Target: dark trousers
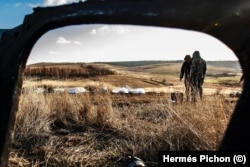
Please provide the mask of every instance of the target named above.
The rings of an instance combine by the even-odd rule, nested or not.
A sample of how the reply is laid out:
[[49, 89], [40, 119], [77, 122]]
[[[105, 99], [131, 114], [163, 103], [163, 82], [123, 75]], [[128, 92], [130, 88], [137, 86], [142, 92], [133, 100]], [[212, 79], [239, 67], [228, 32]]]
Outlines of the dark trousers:
[[198, 93], [201, 100], [202, 99], [203, 93], [202, 84], [203, 86], [203, 81], [202, 77], [197, 76], [192, 78], [191, 79], [191, 90], [192, 102], [195, 102], [196, 101], [196, 97]]

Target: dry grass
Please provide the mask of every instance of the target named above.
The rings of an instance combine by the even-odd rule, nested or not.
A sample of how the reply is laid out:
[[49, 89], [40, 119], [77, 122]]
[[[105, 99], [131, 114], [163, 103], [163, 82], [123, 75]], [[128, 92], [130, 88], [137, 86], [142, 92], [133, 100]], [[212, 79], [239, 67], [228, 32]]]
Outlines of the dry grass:
[[[158, 166], [158, 151], [163, 150], [216, 150], [229, 120], [237, 99], [227, 99], [230, 97], [221, 95], [222, 87], [215, 86], [210, 82], [205, 83], [204, 87], [208, 88], [212, 87], [215, 91], [212, 95], [205, 95], [203, 100], [193, 104], [186, 102], [179, 104], [172, 103], [170, 97], [170, 92], [183, 90], [183, 83], [179, 81], [179, 76], [158, 74], [147, 72], [130, 71], [125, 68], [113, 68], [117, 75], [111, 75], [94, 77], [63, 80], [25, 80], [23, 86], [27, 90], [20, 96], [19, 109], [16, 119], [14, 138], [9, 159], [9, 166], [30, 167], [47, 166], [51, 167], [72, 166], [100, 167], [111, 166], [118, 167], [123, 166], [126, 162], [126, 157], [133, 154], [143, 159], [148, 167]], [[159, 93], [148, 93], [140, 95], [125, 95], [95, 92], [78, 94], [58, 93], [39, 94], [35, 93], [36, 87], [43, 86], [60, 87], [65, 88], [78, 86], [99, 88], [106, 87], [113, 89], [122, 86], [126, 84], [133, 87], [144, 87], [147, 91]], [[175, 86], [167, 86], [159, 82], [164, 79]]]
[[9, 164], [15, 166], [123, 166], [125, 156], [133, 154], [143, 159], [148, 166], [157, 166], [158, 162], [158, 150], [215, 150], [217, 147], [231, 114], [233, 104], [228, 105], [223, 96], [219, 95], [213, 96], [205, 96], [203, 100], [193, 105], [191, 103], [175, 104], [170, 103], [169, 94], [122, 95], [89, 93], [73, 95], [64, 93], [60, 94], [42, 94], [29, 93], [21, 95], [19, 109], [16, 122], [14, 140]]

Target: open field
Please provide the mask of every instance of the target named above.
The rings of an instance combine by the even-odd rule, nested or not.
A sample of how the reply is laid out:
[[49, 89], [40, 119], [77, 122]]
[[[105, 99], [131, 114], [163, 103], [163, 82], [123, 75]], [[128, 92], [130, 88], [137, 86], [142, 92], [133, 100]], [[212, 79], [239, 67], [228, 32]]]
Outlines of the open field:
[[[65, 76], [58, 73], [54, 77], [40, 76], [25, 76], [23, 87], [25, 91], [21, 94], [16, 121], [14, 139], [11, 150], [9, 166], [88, 166], [92, 167], [99, 166], [122, 166], [128, 162], [127, 157], [133, 155], [141, 158], [148, 167], [158, 166], [158, 150], [213, 150], [217, 148], [238, 98], [229, 96], [230, 92], [241, 91], [239, 81], [241, 74], [235, 72], [236, 70], [228, 67], [208, 66], [208, 74], [213, 74], [206, 77], [204, 85], [204, 99], [194, 104], [185, 101], [185, 95], [183, 103], [173, 103], [170, 97], [171, 92], [179, 91], [184, 92], [184, 83], [179, 81], [179, 71], [181, 63], [143, 65], [130, 67], [98, 63], [100, 64], [91, 64], [91, 70], [96, 73], [87, 73], [88, 65], [77, 64], [71, 65], [60, 64], [60, 68], [55, 63], [52, 67], [64, 69], [75, 69], [73, 77], [69, 71]], [[36, 93], [36, 87], [45, 87], [58, 88], [83, 87], [91, 91], [72, 95], [66, 92], [42, 93]], [[135, 88], [142, 88], [146, 90], [146, 94], [113, 94], [112, 90], [120, 88], [126, 85]], [[106, 71], [106, 73], [101, 73], [99, 69]], [[104, 92], [103, 87], [109, 90]], [[48, 67], [43, 64], [43, 69]]]

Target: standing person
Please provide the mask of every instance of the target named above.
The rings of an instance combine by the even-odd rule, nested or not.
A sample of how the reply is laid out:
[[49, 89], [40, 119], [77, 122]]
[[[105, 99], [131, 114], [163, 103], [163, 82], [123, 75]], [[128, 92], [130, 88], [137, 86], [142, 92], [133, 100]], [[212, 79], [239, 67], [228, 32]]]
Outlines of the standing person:
[[204, 80], [207, 68], [206, 65], [206, 61], [200, 56], [200, 52], [199, 51], [195, 51], [192, 56], [192, 63], [190, 68], [191, 82], [191, 90], [192, 102], [196, 102], [196, 95], [198, 91], [199, 93], [200, 99], [202, 99], [203, 93], [202, 87]]
[[184, 76], [185, 91], [187, 99], [185, 100], [189, 101], [190, 93], [191, 85], [190, 81], [191, 83], [190, 76], [190, 68], [192, 59], [190, 55], [186, 55], [184, 59], [184, 61], [181, 68], [180, 75], [180, 80], [181, 82]]

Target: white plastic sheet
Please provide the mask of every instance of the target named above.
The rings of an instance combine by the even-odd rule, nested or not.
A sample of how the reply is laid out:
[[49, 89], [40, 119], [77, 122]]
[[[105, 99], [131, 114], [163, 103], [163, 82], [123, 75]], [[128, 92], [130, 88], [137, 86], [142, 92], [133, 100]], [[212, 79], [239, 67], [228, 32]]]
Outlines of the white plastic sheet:
[[145, 89], [141, 88], [132, 88], [126, 85], [126, 86], [123, 87], [118, 89], [113, 90], [112, 93], [127, 94], [131, 93], [132, 94], [145, 94], [146, 93]]
[[89, 91], [82, 87], [73, 87], [75, 88], [70, 88], [68, 89], [68, 93], [73, 94], [81, 93], [88, 92], [89, 92]]

